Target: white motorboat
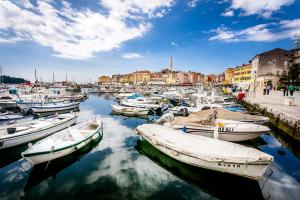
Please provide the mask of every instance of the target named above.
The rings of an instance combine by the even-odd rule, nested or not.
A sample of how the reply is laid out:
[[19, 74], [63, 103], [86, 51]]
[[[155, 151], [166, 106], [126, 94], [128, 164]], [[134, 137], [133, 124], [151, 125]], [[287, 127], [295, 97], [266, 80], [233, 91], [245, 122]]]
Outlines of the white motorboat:
[[253, 148], [243, 146], [238, 144], [196, 135], [186, 134], [182, 131], [174, 130], [170, 128], [154, 124], [144, 124], [137, 127], [136, 129], [139, 134], [152, 145], [163, 153], [181, 162], [198, 167], [204, 168], [221, 172], [228, 173], [252, 179], [257, 180], [262, 176], [273, 160], [272, 156]]
[[49, 103], [42, 105], [32, 106], [30, 110], [34, 113], [38, 114], [41, 113], [47, 113], [63, 111], [75, 109], [78, 109], [80, 103], [78, 102], [70, 102], [66, 103], [62, 102], [63, 103]]
[[[204, 136], [207, 137], [214, 138], [227, 141], [236, 142], [251, 140], [256, 138], [260, 136], [261, 134], [269, 132], [271, 130], [267, 127], [262, 125], [244, 122], [235, 121], [231, 120], [218, 119], [218, 127], [214, 124], [204, 120], [198, 121], [189, 121], [184, 117], [176, 117], [172, 123], [166, 123], [163, 125], [172, 128], [176, 130], [185, 130], [186, 133]], [[215, 131], [217, 129], [217, 137]]]
[[31, 146], [24, 152], [21, 155], [33, 165], [50, 161], [59, 158], [63, 157], [72, 153], [84, 147], [94, 140], [96, 140], [101, 137], [102, 137], [103, 133], [103, 125], [100, 119], [97, 119], [79, 124], [64, 130], [42, 140]]
[[121, 99], [129, 97], [135, 94], [136, 93], [120, 93], [115, 95], [116, 99]]
[[129, 107], [117, 105], [110, 105], [112, 106], [112, 110], [114, 113], [128, 116], [147, 116], [149, 111], [149, 109], [145, 108], [133, 107]]
[[16, 102], [17, 100], [17, 98], [13, 98], [13, 97], [6, 95], [8, 96], [1, 96], [0, 99], [0, 107], [4, 108], [5, 109], [17, 108], [18, 107]]
[[[216, 109], [219, 120], [220, 119], [232, 120], [236, 121], [252, 123], [261, 124], [269, 122], [269, 118], [267, 117], [255, 115], [247, 114], [239, 112], [236, 112], [221, 108], [218, 108]], [[190, 114], [188, 117], [190, 121], [195, 121], [199, 120], [204, 119], [204, 120], [208, 118], [208, 116], [212, 115], [215, 109], [211, 109], [209, 110], [205, 110], [198, 112]]]
[[162, 106], [159, 104], [154, 104], [153, 102], [146, 99], [140, 98], [142, 99], [133, 99], [135, 100], [130, 99], [126, 99], [121, 101], [120, 104], [124, 106], [131, 107], [148, 108], [148, 109], [152, 108], [157, 109], [155, 108], [159, 108]]
[[50, 99], [46, 101], [47, 100], [41, 99], [32, 99], [28, 100], [19, 100], [16, 102], [18, 106], [21, 110], [28, 110], [32, 108], [32, 107], [36, 107], [43, 106], [49, 104], [49, 105], [59, 103], [63, 103], [64, 101], [64, 99], [58, 99], [54, 100]]
[[190, 106], [177, 106], [169, 109], [169, 111], [173, 113], [177, 113], [181, 110], [183, 109], [187, 109], [189, 113], [193, 113], [198, 112], [204, 110], [211, 109], [220, 108], [223, 106], [220, 104], [211, 103], [208, 99], [204, 94], [192, 94], [191, 96], [191, 100], [194, 105], [195, 106], [188, 107]]
[[3, 149], [20, 145], [24, 144], [41, 139], [42, 138], [50, 135], [56, 132], [66, 128], [76, 123], [77, 117], [75, 114], [63, 114], [46, 118], [42, 118], [22, 123], [5, 126], [0, 128], [0, 149]]

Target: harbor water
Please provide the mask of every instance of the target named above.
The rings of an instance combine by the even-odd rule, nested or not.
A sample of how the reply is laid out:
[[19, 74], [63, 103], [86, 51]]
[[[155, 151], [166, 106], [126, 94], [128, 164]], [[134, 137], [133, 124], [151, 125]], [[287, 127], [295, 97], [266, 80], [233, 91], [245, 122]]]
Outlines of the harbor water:
[[111, 115], [111, 109], [110, 105], [115, 103], [114, 95], [91, 95], [86, 101], [80, 104], [79, 122], [99, 116], [104, 120], [104, 133], [103, 137], [76, 153], [58, 160], [32, 167], [30, 163], [18, 156], [27, 146], [0, 152], [0, 199], [6, 200], [25, 199], [129, 199], [300, 199], [300, 145], [283, 138], [279, 132], [264, 133], [260, 138], [242, 144], [256, 148], [273, 156], [275, 161], [262, 179], [258, 181], [254, 181], [231, 175], [193, 167], [179, 162], [163, 154], [144, 141], [135, 134], [134, 128], [150, 120], [115, 115]]

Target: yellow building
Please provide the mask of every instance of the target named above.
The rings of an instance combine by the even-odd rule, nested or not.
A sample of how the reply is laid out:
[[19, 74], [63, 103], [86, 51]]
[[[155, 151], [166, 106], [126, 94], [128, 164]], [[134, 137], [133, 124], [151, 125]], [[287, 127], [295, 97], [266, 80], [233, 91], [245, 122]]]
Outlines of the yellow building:
[[144, 71], [137, 71], [133, 73], [130, 74], [130, 82], [132, 83], [139, 84], [143, 83], [144, 84], [148, 83], [149, 80], [150, 82], [150, 76], [151, 72], [146, 70], [142, 70]]
[[120, 83], [129, 83], [130, 81], [130, 75], [126, 74], [127, 75], [121, 75], [120, 79], [119, 80]]
[[111, 83], [111, 78], [108, 76], [100, 76], [98, 80], [98, 82], [102, 84], [105, 83]]
[[233, 77], [235, 69], [236, 68], [227, 68], [225, 71], [225, 78], [224, 83], [227, 84], [231, 84], [233, 81]]
[[233, 84], [235, 84], [239, 86], [240, 87], [244, 88], [248, 88], [252, 81], [251, 70], [252, 72], [252, 65], [250, 64], [244, 64], [240, 66], [239, 66], [234, 69], [233, 78]]

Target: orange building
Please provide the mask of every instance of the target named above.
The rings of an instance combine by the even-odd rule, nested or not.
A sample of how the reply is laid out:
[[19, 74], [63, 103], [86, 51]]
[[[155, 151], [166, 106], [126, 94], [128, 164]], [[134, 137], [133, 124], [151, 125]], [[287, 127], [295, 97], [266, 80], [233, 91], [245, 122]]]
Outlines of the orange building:
[[111, 78], [108, 76], [100, 76], [98, 80], [98, 83], [104, 84], [105, 83], [111, 83]]

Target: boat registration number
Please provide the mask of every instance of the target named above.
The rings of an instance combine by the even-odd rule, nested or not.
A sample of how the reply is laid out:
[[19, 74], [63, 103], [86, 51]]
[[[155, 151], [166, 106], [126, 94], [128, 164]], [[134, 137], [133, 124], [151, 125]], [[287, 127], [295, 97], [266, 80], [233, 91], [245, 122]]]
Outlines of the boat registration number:
[[226, 167], [235, 168], [239, 168], [242, 166], [239, 164], [234, 164], [230, 163], [218, 162], [218, 166], [221, 167]]
[[233, 132], [234, 130], [234, 128], [232, 127], [219, 127], [218, 130], [220, 132]]

